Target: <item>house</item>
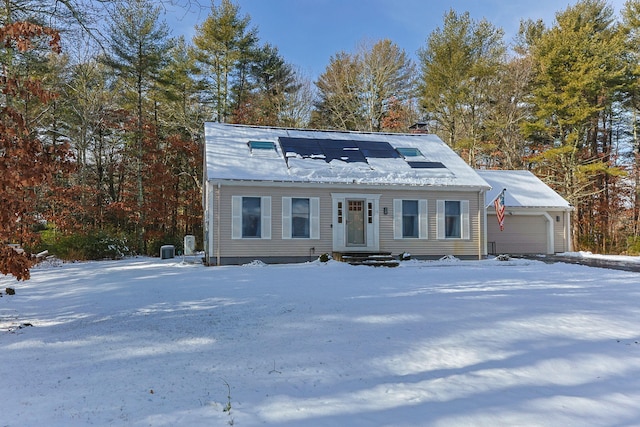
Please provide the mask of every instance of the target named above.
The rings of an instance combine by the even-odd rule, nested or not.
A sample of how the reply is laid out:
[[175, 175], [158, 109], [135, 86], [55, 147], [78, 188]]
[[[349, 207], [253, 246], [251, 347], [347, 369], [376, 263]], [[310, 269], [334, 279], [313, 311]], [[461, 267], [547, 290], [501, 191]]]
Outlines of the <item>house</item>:
[[[492, 187], [486, 194], [485, 205], [488, 213], [486, 234], [489, 254], [551, 254], [571, 251], [570, 214], [573, 208], [566, 200], [529, 171], [520, 170], [512, 171], [488, 170], [478, 170], [478, 174]], [[505, 214], [504, 219], [504, 228], [501, 232], [495, 213], [494, 200], [505, 188], [504, 197]]]
[[486, 256], [486, 226], [485, 201], [490, 185], [434, 134], [389, 134], [306, 130], [205, 123], [204, 206], [205, 262], [210, 265], [240, 264], [259, 259], [267, 263], [306, 261], [315, 259], [322, 254], [366, 253], [370, 254], [385, 253], [395, 256], [408, 251], [414, 258], [428, 259], [449, 255], [477, 260]]

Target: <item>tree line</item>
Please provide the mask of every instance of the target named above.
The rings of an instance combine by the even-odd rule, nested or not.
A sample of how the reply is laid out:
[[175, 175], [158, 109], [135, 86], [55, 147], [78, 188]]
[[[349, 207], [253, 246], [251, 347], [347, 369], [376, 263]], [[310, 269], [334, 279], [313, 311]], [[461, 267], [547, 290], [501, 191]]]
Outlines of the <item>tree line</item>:
[[637, 119], [640, 72], [640, 0], [628, 0], [618, 17], [605, 0], [582, 0], [558, 12], [550, 27], [541, 21], [523, 20], [515, 40], [506, 41], [502, 29], [485, 20], [473, 20], [467, 12], [448, 11], [439, 27], [427, 35], [415, 61], [392, 40], [364, 41], [352, 51], [336, 52], [314, 82], [283, 58], [276, 46], [260, 41], [258, 29], [232, 0], [213, 1], [204, 22], [196, 26], [193, 40], [173, 36], [162, 18], [166, 3], [147, 0], [6, 0], [0, 11], [0, 89], [0, 182], [4, 207], [0, 213], [0, 272], [28, 279], [29, 253], [48, 248], [60, 256], [77, 259], [115, 257], [128, 253], [158, 254], [160, 244], [173, 243], [180, 247], [184, 234], [201, 235], [202, 202], [203, 122], [212, 121], [272, 126], [404, 133], [417, 121], [442, 138], [474, 168], [532, 170], [576, 207], [572, 229], [575, 248], [603, 252], [640, 252], [637, 236], [640, 212]]

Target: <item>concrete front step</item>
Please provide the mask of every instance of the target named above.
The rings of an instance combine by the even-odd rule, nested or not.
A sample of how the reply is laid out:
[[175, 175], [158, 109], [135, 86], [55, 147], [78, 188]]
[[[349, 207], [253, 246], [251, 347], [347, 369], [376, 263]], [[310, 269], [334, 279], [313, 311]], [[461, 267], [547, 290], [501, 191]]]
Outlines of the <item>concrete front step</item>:
[[355, 252], [343, 252], [341, 253], [337, 252], [332, 255], [335, 260], [348, 263], [352, 265], [361, 265], [376, 266], [395, 267], [399, 265], [399, 262], [392, 256], [390, 252], [377, 252], [373, 253]]

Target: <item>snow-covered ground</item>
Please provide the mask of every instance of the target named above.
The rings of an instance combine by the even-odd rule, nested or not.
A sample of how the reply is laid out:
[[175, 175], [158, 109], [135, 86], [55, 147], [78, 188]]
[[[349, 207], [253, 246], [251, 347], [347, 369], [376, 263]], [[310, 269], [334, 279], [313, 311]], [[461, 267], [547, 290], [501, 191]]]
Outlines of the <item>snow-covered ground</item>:
[[403, 262], [399, 268], [356, 267], [336, 262], [291, 265], [207, 267], [170, 260], [139, 258], [120, 261], [77, 263], [33, 270], [30, 282], [16, 282], [6, 277], [0, 278], [0, 289], [14, 286], [17, 295], [0, 297], [0, 381], [3, 393], [0, 426], [258, 426], [640, 426], [640, 274], [565, 264], [547, 264], [537, 261], [475, 261]]

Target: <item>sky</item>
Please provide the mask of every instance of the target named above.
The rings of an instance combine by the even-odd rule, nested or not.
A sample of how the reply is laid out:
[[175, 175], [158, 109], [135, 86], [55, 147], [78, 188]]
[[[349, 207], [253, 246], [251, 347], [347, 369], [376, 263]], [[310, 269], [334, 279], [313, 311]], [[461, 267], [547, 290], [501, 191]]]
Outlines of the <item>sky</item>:
[[[444, 16], [451, 8], [460, 14], [468, 11], [476, 22], [484, 18], [505, 31], [505, 41], [510, 42], [518, 30], [521, 19], [542, 19], [548, 27], [553, 24], [555, 13], [564, 10], [576, 1], [556, 0], [456, 0], [445, 1], [421, 0], [234, 0], [240, 7], [240, 15], [249, 15], [252, 25], [256, 26], [261, 43], [269, 43], [277, 47], [285, 60], [300, 69], [303, 74], [315, 79], [324, 71], [332, 56], [342, 51], [354, 53], [361, 42], [389, 39], [395, 43], [417, 62], [417, 50], [426, 46], [426, 40], [433, 31], [442, 26]], [[164, 18], [173, 29], [175, 35], [184, 35], [189, 41], [195, 33], [194, 25], [205, 20], [210, 10], [207, 0], [192, 1], [182, 0], [178, 2], [189, 6], [168, 8]], [[609, 3], [617, 14], [624, 4], [624, 0], [611, 0]]]

